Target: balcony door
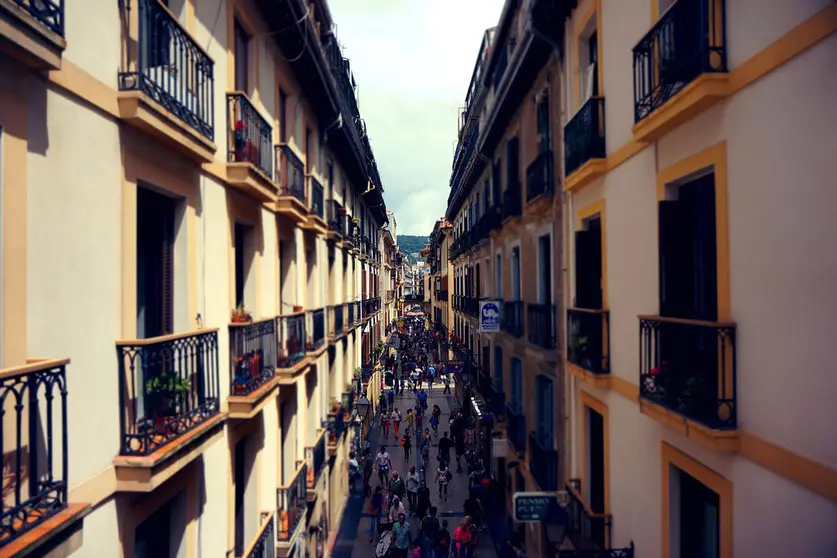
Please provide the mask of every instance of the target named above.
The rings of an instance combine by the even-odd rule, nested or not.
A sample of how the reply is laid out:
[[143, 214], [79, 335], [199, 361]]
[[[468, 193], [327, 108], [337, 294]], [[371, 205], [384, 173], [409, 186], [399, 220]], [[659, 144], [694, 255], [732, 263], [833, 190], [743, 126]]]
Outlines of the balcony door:
[[249, 543], [255, 536], [258, 524], [256, 509], [256, 504], [255, 461], [256, 450], [254, 437], [245, 436], [236, 443], [234, 451], [234, 498], [235, 556], [243, 556]]
[[512, 250], [512, 300], [517, 301], [521, 300], [521, 272], [520, 251], [520, 247], [514, 247]]
[[548, 306], [552, 304], [552, 260], [551, 239], [550, 235], [543, 235], [538, 238], [538, 302]]
[[547, 450], [551, 450], [553, 446], [554, 430], [554, 394], [553, 381], [548, 377], [543, 375], [539, 375], [535, 377], [536, 429], [536, 436], [540, 444]]
[[679, 558], [718, 558], [720, 554], [720, 500], [719, 495], [702, 483], [684, 471], [674, 467], [679, 483]]
[[181, 491], [148, 516], [136, 529], [134, 535], [134, 558], [185, 558], [187, 554], [187, 548], [186, 531], [189, 520], [188, 515], [186, 493]]
[[249, 95], [249, 54], [250, 36], [238, 20], [234, 21], [234, 68], [235, 90]]
[[141, 339], [162, 336], [174, 332], [174, 264], [175, 218], [176, 200], [143, 187], [138, 187], [137, 195], [137, 338]]
[[[594, 513], [605, 513], [605, 452], [604, 417], [594, 409], [587, 407], [589, 466], [588, 472], [589, 498], [590, 507]], [[597, 521], [593, 526], [592, 539], [600, 548], [604, 548], [606, 542], [603, 526]]]
[[602, 233], [601, 220], [598, 216], [585, 222], [586, 229], [575, 233], [575, 268], [576, 300], [575, 305], [580, 308], [601, 309], [603, 304], [602, 281]]

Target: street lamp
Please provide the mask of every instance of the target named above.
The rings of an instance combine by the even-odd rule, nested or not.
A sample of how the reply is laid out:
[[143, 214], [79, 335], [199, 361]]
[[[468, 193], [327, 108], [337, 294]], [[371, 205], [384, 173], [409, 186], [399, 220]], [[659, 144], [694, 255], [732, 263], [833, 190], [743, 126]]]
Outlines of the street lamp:
[[553, 501], [550, 505], [544, 521], [547, 539], [552, 546], [557, 549], [563, 543], [565, 536], [567, 527], [569, 523], [569, 514], [557, 501]]
[[370, 406], [370, 402], [364, 393], [360, 397], [355, 404], [357, 410], [357, 414], [360, 421], [363, 422], [368, 412]]

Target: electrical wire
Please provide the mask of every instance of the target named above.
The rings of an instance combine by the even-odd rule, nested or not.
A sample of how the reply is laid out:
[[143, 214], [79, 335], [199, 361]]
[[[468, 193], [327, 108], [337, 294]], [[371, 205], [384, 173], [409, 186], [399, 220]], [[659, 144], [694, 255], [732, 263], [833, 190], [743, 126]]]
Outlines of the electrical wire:
[[[289, 63], [294, 63], [300, 60], [306, 52], [306, 44], [308, 30], [307, 26], [303, 26], [301, 31], [303, 35], [301, 49], [298, 55], [290, 58], [286, 57], [279, 49], [279, 56]], [[295, 22], [293, 26], [289, 26], [282, 30], [269, 34], [272, 35], [277, 34], [288, 30], [295, 26], [298, 31], [300, 30], [299, 26], [310, 16], [310, 6], [306, 6], [305, 14], [300, 19]]]

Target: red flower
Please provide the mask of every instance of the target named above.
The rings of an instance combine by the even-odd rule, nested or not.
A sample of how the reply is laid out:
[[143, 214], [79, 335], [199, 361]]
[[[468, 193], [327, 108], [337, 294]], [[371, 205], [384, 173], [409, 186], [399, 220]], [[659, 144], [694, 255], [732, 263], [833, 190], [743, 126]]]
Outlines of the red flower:
[[234, 127], [235, 131], [245, 131], [246, 129], [246, 124], [243, 120], [238, 120], [237, 122], [236, 120]]

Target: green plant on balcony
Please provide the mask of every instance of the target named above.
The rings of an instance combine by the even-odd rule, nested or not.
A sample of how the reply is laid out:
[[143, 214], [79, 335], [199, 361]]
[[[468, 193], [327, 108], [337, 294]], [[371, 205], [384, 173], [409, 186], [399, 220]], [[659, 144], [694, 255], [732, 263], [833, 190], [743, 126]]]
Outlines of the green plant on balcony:
[[174, 371], [166, 371], [145, 381], [145, 395], [147, 399], [147, 410], [154, 416], [155, 424], [158, 429], [164, 426], [170, 417], [177, 416], [184, 398], [190, 390], [190, 383], [188, 379], [180, 378]]
[[577, 336], [577, 335], [572, 338], [570, 349], [570, 351], [577, 357], [579, 365], [588, 370], [592, 368], [592, 359], [590, 355], [590, 346], [588, 336]]

